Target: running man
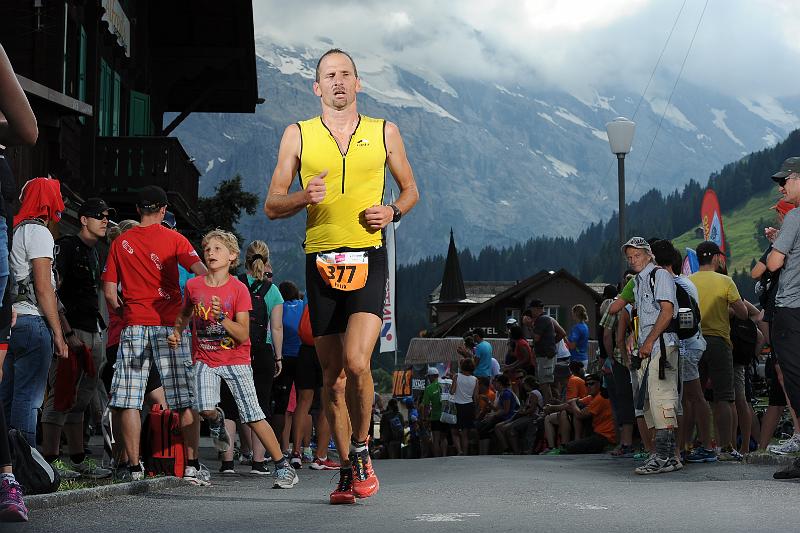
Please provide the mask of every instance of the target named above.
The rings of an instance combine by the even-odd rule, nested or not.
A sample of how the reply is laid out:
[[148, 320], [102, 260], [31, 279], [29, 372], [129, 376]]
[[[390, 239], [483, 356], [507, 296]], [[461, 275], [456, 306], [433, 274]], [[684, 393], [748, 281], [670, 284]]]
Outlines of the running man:
[[[317, 66], [313, 92], [321, 100], [322, 115], [287, 126], [281, 141], [278, 157], [265, 204], [265, 212], [270, 219], [287, 218], [307, 209], [305, 249], [306, 257], [306, 284], [312, 330], [323, 373], [323, 400], [341, 460], [340, 482], [330, 496], [330, 504], [355, 503], [355, 499], [373, 496], [380, 486], [370, 463], [368, 440], [373, 392], [370, 359], [380, 331], [387, 272], [387, 259], [381, 230], [391, 222], [397, 222], [418, 201], [418, 191], [398, 128], [394, 123], [361, 115], [357, 112], [356, 97], [361, 88], [355, 64], [349, 54], [333, 48], [321, 56]], [[401, 191], [395, 204], [382, 205], [387, 164]], [[302, 190], [289, 194], [289, 188], [298, 173]]]

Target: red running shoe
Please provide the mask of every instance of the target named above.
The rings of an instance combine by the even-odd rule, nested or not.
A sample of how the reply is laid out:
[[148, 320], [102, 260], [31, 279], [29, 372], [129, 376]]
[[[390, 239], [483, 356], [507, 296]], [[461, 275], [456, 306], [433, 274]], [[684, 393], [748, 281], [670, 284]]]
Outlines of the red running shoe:
[[379, 481], [372, 467], [371, 461], [367, 448], [360, 452], [354, 452], [350, 454], [350, 459], [352, 464], [353, 478], [353, 491], [356, 497], [361, 498], [366, 498], [372, 496], [378, 492], [379, 488]]
[[356, 497], [353, 491], [353, 474], [351, 468], [340, 469], [340, 478], [337, 487], [330, 495], [330, 504], [334, 505], [345, 504], [356, 504]]
[[338, 469], [342, 466], [338, 463], [333, 461], [328, 458], [322, 460], [319, 458], [315, 458], [313, 462], [309, 465], [311, 469], [318, 470], [333, 470]]

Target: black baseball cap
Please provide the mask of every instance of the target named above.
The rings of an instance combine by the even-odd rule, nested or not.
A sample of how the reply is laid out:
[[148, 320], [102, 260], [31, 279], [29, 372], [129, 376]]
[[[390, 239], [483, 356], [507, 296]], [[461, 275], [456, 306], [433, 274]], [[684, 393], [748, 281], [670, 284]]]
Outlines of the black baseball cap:
[[147, 186], [139, 190], [138, 197], [136, 205], [140, 208], [149, 209], [156, 209], [168, 205], [168, 200], [166, 192], [160, 187], [153, 185]]
[[776, 181], [787, 177], [793, 173], [800, 173], [800, 157], [790, 157], [785, 160], [782, 164], [780, 170], [771, 176], [772, 179]]
[[587, 383], [591, 382], [595, 382], [602, 385], [602, 381], [599, 375], [592, 373], [594, 374], [589, 374], [584, 377], [584, 381]]
[[108, 206], [104, 200], [100, 198], [88, 198], [81, 206], [78, 211], [78, 216], [87, 216], [97, 218], [105, 212], [109, 212], [109, 215], [116, 214], [116, 210]]
[[722, 255], [723, 253], [720, 249], [718, 245], [712, 241], [705, 241], [696, 246], [696, 253], [698, 257], [712, 257], [716, 255]]
[[542, 300], [538, 299], [534, 299], [532, 300], [531, 300], [528, 306], [529, 310], [531, 308], [543, 308], [544, 304]]

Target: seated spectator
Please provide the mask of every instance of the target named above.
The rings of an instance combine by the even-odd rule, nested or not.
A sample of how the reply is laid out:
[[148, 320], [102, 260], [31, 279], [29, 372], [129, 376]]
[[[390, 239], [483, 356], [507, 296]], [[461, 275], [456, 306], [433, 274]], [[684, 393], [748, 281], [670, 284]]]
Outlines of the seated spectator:
[[385, 450], [386, 456], [390, 459], [395, 459], [399, 458], [405, 431], [404, 430], [405, 424], [396, 399], [392, 397], [387, 404], [387, 409], [383, 414], [380, 421], [380, 437], [381, 443]]
[[518, 325], [511, 325], [509, 335], [509, 356], [507, 357], [506, 364], [501, 370], [505, 373], [518, 369], [524, 370], [525, 374], [531, 375], [535, 374], [536, 360], [529, 343], [524, 337], [522, 328]]
[[580, 419], [575, 419], [569, 410], [569, 402], [577, 400], [587, 395], [587, 388], [583, 377], [583, 365], [579, 362], [571, 362], [570, 366], [571, 374], [567, 382], [564, 403], [546, 406], [544, 410], [545, 416], [544, 420], [545, 436], [547, 440], [547, 448], [541, 453], [548, 453], [556, 447], [555, 435], [557, 426], [559, 431], [560, 441], [564, 443], [569, 441], [574, 431], [574, 439], [581, 438], [582, 423]]
[[591, 420], [592, 433], [588, 436], [564, 443], [560, 449], [560, 453], [567, 454], [581, 454], [602, 453], [607, 446], [616, 442], [616, 431], [611, 406], [606, 389], [602, 388], [600, 375], [592, 374], [585, 379], [590, 395], [579, 400], [570, 402], [569, 408], [575, 418], [583, 420]]
[[[520, 441], [519, 436], [528, 436], [532, 429], [534, 438], [545, 400], [538, 388], [538, 384], [534, 376], [527, 376], [523, 381], [523, 386], [527, 395], [526, 403], [509, 421], [500, 423], [495, 426], [495, 434], [499, 443], [500, 452], [506, 451], [509, 446], [514, 454], [520, 454]], [[533, 445], [533, 438], [528, 438], [526, 444], [526, 450], [530, 450]]]
[[580, 362], [574, 361], [569, 364], [570, 374], [566, 384], [564, 400], [566, 401], [573, 399], [581, 398], [587, 395], [587, 388], [584, 376], [584, 365]]
[[490, 380], [488, 377], [477, 377], [478, 397], [478, 413], [476, 417], [476, 421], [479, 422], [486, 419], [491, 412], [491, 409], [496, 400], [496, 391], [492, 388]]
[[501, 374], [496, 377], [494, 382], [497, 393], [497, 398], [495, 403], [492, 407], [490, 413], [478, 426], [479, 435], [483, 438], [488, 438], [497, 424], [503, 422], [510, 420], [519, 409], [519, 400], [510, 388], [510, 381], [507, 376]]

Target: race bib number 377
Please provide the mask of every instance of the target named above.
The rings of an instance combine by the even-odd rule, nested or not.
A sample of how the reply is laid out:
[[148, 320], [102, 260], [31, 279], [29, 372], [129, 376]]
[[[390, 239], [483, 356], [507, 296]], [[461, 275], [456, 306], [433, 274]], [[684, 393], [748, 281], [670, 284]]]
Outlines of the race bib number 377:
[[316, 255], [316, 266], [322, 278], [326, 284], [335, 289], [345, 291], [353, 291], [365, 287], [368, 275], [368, 257], [366, 252], [334, 252]]

